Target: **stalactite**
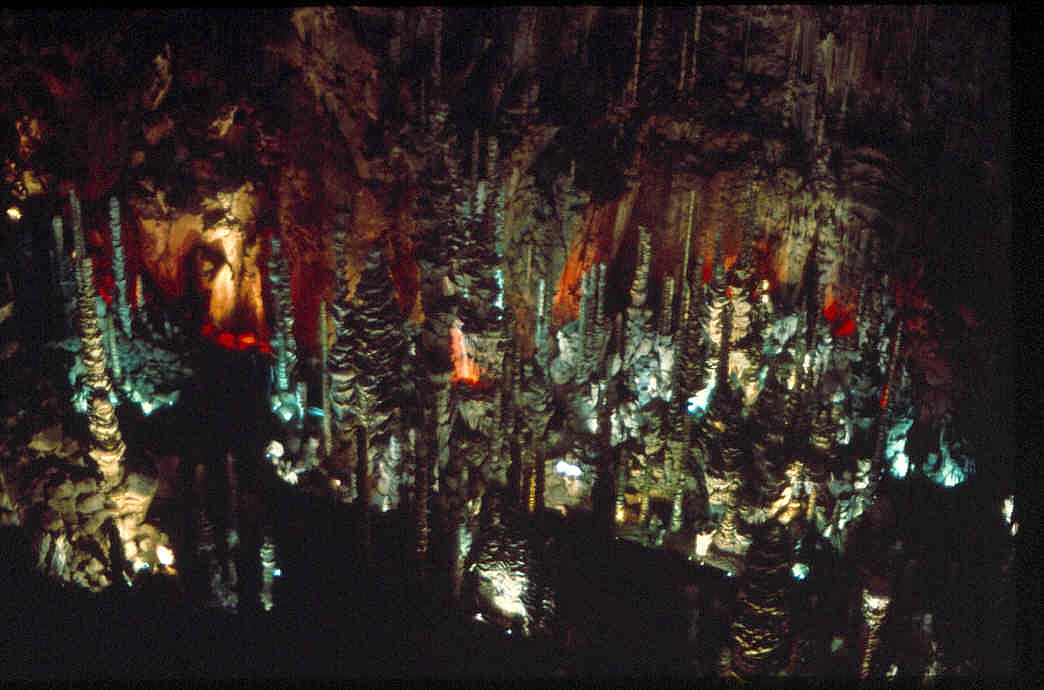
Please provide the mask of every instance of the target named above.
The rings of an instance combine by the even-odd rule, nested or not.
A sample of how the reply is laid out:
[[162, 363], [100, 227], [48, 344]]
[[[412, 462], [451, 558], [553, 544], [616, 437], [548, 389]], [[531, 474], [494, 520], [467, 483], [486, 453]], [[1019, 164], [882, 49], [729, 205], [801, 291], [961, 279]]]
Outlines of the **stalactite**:
[[693, 31], [690, 67], [688, 71], [688, 83], [685, 90], [691, 90], [694, 84], [699, 66], [699, 48], [701, 31], [702, 15], [703, 5], [697, 5], [693, 14]]
[[642, 47], [643, 22], [644, 14], [644, 5], [639, 5], [637, 9], [637, 17], [636, 26], [634, 34], [635, 38], [635, 51], [632, 75], [629, 83], [626, 104], [633, 107], [638, 105], [638, 93], [640, 82]]
[[390, 61], [393, 66], [398, 67], [401, 65], [402, 61], [405, 38], [406, 14], [404, 9], [397, 9], [392, 12], [393, 22], [392, 35], [389, 41], [387, 52]]
[[439, 7], [435, 7], [430, 10], [431, 13], [430, 18], [432, 23], [433, 47], [433, 60], [431, 72], [433, 87], [433, 91], [437, 94], [441, 92], [441, 77], [442, 67], [441, 62], [443, 31], [443, 9]]
[[801, 51], [801, 75], [806, 81], [813, 76], [812, 72], [815, 66], [815, 55], [818, 42], [819, 26], [819, 20], [815, 8], [810, 8], [806, 11], [810, 16], [803, 16], [802, 35], [803, 41]]
[[685, 93], [688, 85], [689, 55], [689, 40], [690, 34], [688, 27], [684, 27], [682, 31], [683, 36], [682, 41], [679, 76], [677, 88], [679, 93]]
[[473, 218], [478, 216], [481, 212], [479, 198], [479, 184], [481, 164], [480, 163], [480, 143], [481, 143], [479, 130], [476, 128], [473, 133], [472, 138], [472, 145], [470, 173], [471, 171], [470, 188], [471, 193], [469, 199], [470, 214]]
[[749, 14], [744, 17], [743, 28], [743, 40], [742, 72], [745, 76], [749, 70], [750, 37], [751, 35], [751, 24], [752, 20]]

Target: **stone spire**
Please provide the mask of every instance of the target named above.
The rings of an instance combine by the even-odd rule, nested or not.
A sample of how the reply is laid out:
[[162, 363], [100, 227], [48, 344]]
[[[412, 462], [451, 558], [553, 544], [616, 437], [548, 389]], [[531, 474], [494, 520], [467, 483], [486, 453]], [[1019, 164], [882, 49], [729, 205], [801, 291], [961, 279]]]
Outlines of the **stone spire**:
[[644, 306], [646, 299], [651, 256], [650, 237], [648, 230], [643, 226], [639, 226], [639, 234], [638, 257], [635, 276], [630, 293], [632, 307]]
[[269, 277], [273, 300], [274, 324], [275, 373], [277, 392], [282, 393], [289, 391], [291, 375], [297, 358], [296, 343], [293, 333], [294, 316], [290, 282], [286, 262], [281, 249], [281, 243], [277, 235], [273, 233], [271, 240], [271, 254], [269, 260]]
[[[124, 248], [122, 238], [122, 227], [120, 217], [120, 207], [118, 201], [114, 195], [109, 201], [111, 239], [113, 251], [113, 274], [115, 283], [114, 306], [115, 316], [121, 329], [129, 339], [132, 334], [131, 330], [132, 324], [126, 275], [126, 265]], [[114, 351], [114, 359], [118, 356]]]
[[868, 679], [872, 672], [876, 653], [880, 645], [880, 631], [891, 602], [891, 597], [885, 594], [875, 594], [867, 589], [862, 589], [861, 611], [863, 618], [863, 627], [861, 636], [863, 641], [863, 651], [860, 666], [860, 679]]
[[93, 266], [90, 258], [84, 256], [79, 263], [80, 293], [78, 303], [78, 318], [81, 341], [81, 356], [85, 369], [84, 381], [88, 389], [88, 408], [89, 454], [98, 464], [104, 478], [104, 484], [110, 488], [114, 487], [122, 480], [123, 468], [122, 462], [126, 449], [109, 395], [113, 386], [106, 370], [106, 359], [102, 333], [99, 328], [95, 304], [95, 291], [93, 279]]

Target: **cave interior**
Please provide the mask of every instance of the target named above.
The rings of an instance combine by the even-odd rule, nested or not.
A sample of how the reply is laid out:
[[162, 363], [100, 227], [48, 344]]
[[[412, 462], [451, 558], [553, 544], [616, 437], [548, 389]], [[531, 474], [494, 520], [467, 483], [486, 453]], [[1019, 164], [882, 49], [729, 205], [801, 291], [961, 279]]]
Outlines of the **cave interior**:
[[1015, 670], [1014, 558], [1019, 529], [1014, 470], [1010, 95], [1011, 15], [1006, 6], [648, 6], [632, 7], [0, 10], [0, 240], [0, 519], [5, 626], [0, 649], [4, 677], [157, 677], [247, 675], [670, 675], [716, 677], [843, 676], [871, 678], [1010, 675]]

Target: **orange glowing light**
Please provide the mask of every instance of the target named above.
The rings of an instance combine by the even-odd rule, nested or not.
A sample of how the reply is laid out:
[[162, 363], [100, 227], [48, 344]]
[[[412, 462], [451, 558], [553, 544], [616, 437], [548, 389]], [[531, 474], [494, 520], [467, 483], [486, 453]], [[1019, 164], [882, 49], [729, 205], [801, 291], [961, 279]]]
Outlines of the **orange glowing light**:
[[257, 343], [257, 339], [255, 335], [251, 333], [243, 333], [238, 336], [239, 349], [246, 349], [256, 344]]
[[454, 365], [454, 369], [451, 379], [452, 383], [461, 382], [474, 386], [479, 384], [483, 372], [475, 361], [469, 350], [467, 338], [456, 324], [451, 329], [451, 354]]
[[887, 385], [883, 390], [882, 397], [881, 397], [879, 405], [881, 409], [885, 408], [887, 404], [889, 393], [889, 389]]

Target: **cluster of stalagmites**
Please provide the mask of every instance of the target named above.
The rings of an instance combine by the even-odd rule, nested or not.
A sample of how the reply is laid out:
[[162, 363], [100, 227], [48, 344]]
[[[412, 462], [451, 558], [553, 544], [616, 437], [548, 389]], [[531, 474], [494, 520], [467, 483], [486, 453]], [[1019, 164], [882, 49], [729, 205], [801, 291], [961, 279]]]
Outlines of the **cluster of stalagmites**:
[[[375, 496], [369, 497], [385, 508], [399, 505], [399, 484], [404, 474], [400, 466], [406, 441], [400, 419], [410, 394], [406, 382], [408, 349], [403, 320], [380, 243], [373, 248], [349, 304], [344, 269], [343, 233], [339, 233], [335, 245], [338, 250], [338, 276], [332, 308], [336, 338], [327, 355], [327, 366], [330, 378], [330, 406], [338, 437], [334, 451], [350, 477], [360, 477], [364, 483], [355, 490], [368, 492], [370, 477], [376, 477]], [[365, 462], [365, 467], [359, 468], [359, 461]]]
[[[114, 309], [107, 309], [96, 291], [93, 262], [86, 252], [79, 199], [70, 192], [73, 242], [72, 256], [77, 286], [74, 314], [78, 335], [78, 358], [69, 376], [74, 390], [73, 404], [86, 414], [87, 437], [85, 447], [64, 435], [61, 422], [38, 431], [30, 440], [17, 463], [17, 488], [4, 483], [5, 522], [19, 523], [33, 531], [40, 571], [96, 591], [145, 567], [157, 565], [157, 549], [169, 539], [144, 521], [157, 488], [157, 478], [140, 471], [127, 472], [125, 465], [126, 448], [113, 403], [128, 389], [123, 362], [136, 359], [127, 353], [133, 340], [127, 337], [132, 326], [120, 251], [118, 207], [114, 199], [110, 207], [118, 281]], [[55, 252], [64, 255], [60, 220], [54, 222]], [[166, 366], [154, 379], [164, 381], [177, 367]], [[149, 405], [137, 390], [137, 401]], [[68, 273], [65, 260], [59, 268]], [[112, 378], [124, 384], [118, 389]], [[72, 343], [59, 344], [69, 350]]]

